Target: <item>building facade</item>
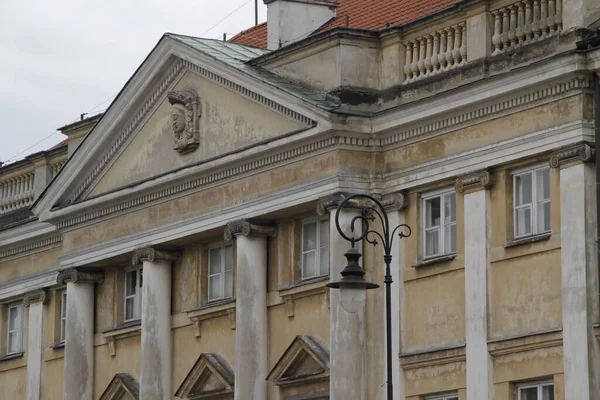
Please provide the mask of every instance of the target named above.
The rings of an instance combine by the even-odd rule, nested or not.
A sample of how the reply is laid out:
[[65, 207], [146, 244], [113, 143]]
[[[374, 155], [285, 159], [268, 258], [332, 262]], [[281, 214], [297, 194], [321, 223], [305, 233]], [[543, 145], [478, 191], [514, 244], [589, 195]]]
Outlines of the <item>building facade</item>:
[[[409, 224], [413, 233], [393, 246], [392, 322], [394, 399], [412, 400], [579, 400], [600, 398], [599, 310], [595, 142], [599, 100], [600, 42], [597, 29], [600, 7], [596, 0], [460, 1], [431, 7], [420, 17], [382, 29], [353, 27], [345, 11], [350, 1], [269, 0], [268, 25], [245, 31], [229, 43], [166, 33], [105, 113], [64, 127], [69, 142], [0, 169], [0, 399], [241, 399], [385, 399], [385, 299], [383, 289], [367, 291], [365, 303], [350, 311], [341, 306], [340, 293], [325, 286], [340, 277], [349, 244], [336, 232], [334, 210], [349, 193], [369, 193], [385, 204], [392, 225]], [[360, 243], [367, 280], [383, 285], [384, 273], [382, 247]], [[361, 211], [360, 204], [340, 212], [343, 230]], [[263, 39], [269, 50], [239, 43]], [[410, 7], [406, 0], [386, 7]]]

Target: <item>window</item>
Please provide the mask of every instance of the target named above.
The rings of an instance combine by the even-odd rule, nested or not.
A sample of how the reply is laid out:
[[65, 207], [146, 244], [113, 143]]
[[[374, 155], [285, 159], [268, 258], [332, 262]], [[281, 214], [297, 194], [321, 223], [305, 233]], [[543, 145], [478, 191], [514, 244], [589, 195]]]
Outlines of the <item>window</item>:
[[60, 295], [60, 343], [64, 343], [66, 338], [66, 309], [67, 305], [66, 301], [67, 299], [67, 295], [66, 291], [62, 291]]
[[544, 382], [542, 383], [537, 383], [520, 385], [517, 387], [518, 393], [518, 400], [554, 400], [554, 386], [552, 382]]
[[329, 274], [329, 219], [310, 219], [303, 222], [302, 227], [302, 279], [304, 280], [321, 276], [325, 276]]
[[208, 301], [213, 301], [231, 298], [233, 295], [233, 250], [232, 245], [219, 245], [209, 249], [209, 256]]
[[422, 227], [422, 237], [424, 258], [428, 258], [456, 253], [456, 193], [453, 191], [440, 192], [422, 197], [422, 212], [423, 216]]
[[7, 349], [6, 353], [9, 354], [18, 353], [23, 351], [24, 325], [24, 308], [22, 303], [18, 303], [7, 306]]
[[513, 176], [514, 206], [514, 234], [515, 238], [550, 232], [551, 228], [550, 215], [550, 190], [549, 167], [541, 167], [543, 168], [532, 169], [518, 173]]
[[458, 400], [458, 394], [456, 393], [451, 393], [453, 394], [438, 395], [427, 397], [425, 397], [425, 400]]
[[125, 274], [125, 316], [124, 321], [128, 322], [141, 319], [142, 301], [142, 293], [143, 275], [142, 268], [138, 266], [138, 268], [127, 270]]

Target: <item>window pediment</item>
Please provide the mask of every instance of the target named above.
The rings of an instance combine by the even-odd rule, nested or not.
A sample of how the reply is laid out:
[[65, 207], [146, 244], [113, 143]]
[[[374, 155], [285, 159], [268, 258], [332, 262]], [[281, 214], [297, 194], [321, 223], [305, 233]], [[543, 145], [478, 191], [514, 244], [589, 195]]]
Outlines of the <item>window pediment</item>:
[[330, 371], [329, 356], [328, 352], [313, 336], [298, 335], [283, 354], [269, 374], [267, 379], [279, 386], [286, 386], [330, 379], [329, 378]]
[[234, 391], [234, 373], [226, 361], [216, 354], [208, 353], [202, 353], [190, 371], [177, 391], [175, 396], [181, 399], [206, 399], [224, 395], [233, 395]]
[[136, 379], [128, 373], [118, 373], [113, 378], [101, 396], [99, 400], [139, 400], [139, 385]]

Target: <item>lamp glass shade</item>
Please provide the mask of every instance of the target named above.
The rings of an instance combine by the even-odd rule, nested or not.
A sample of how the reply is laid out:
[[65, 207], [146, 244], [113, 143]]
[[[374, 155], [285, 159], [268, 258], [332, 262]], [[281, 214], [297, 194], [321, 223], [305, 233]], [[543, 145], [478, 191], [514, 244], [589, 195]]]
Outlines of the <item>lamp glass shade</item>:
[[366, 303], [366, 288], [358, 286], [350, 286], [340, 285], [340, 305], [346, 312], [351, 313], [356, 313], [364, 307]]

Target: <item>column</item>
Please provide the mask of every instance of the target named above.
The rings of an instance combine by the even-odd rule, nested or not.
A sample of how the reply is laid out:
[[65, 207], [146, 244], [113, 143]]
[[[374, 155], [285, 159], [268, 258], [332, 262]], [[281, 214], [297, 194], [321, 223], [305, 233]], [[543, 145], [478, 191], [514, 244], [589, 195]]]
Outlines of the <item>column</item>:
[[582, 143], [559, 150], [552, 154], [549, 165], [553, 168], [560, 168], [560, 220], [563, 339], [564, 381], [566, 399], [590, 399], [599, 397], [597, 378], [600, 372], [598, 366], [598, 345], [593, 332], [593, 324], [598, 321], [598, 282], [596, 232], [595, 176], [594, 165], [586, 163], [594, 160], [594, 150], [587, 144]]
[[[404, 285], [403, 274], [405, 263], [404, 241], [396, 235], [392, 244], [392, 258], [391, 271], [393, 283], [391, 285], [391, 295], [392, 333], [393, 337], [392, 348], [392, 352], [393, 362], [392, 367], [394, 396], [394, 400], [404, 400], [404, 377], [403, 370], [400, 364], [400, 359], [399, 355], [402, 349], [404, 325]], [[404, 211], [407, 205], [407, 197], [402, 193], [397, 193], [383, 197], [382, 202], [386, 209], [391, 230], [405, 222], [405, 215]], [[385, 344], [385, 331], [381, 331], [380, 341]]]
[[179, 253], [174, 253], [159, 251], [152, 248], [143, 248], [135, 251], [132, 258], [133, 265], [143, 264], [142, 306], [140, 375], [140, 400], [160, 400], [171, 399], [173, 395], [171, 382], [172, 370], [172, 343], [171, 320], [171, 264], [180, 257]]
[[94, 362], [94, 349], [93, 345], [94, 333], [94, 283], [102, 282], [103, 274], [97, 270], [73, 269], [61, 271], [56, 279], [59, 284], [67, 284], [67, 318], [65, 344], [63, 382], [63, 400], [92, 400], [93, 394]]
[[455, 187], [457, 192], [463, 194], [464, 204], [464, 210], [468, 210], [464, 215], [465, 273], [466, 329], [466, 361], [467, 399], [493, 399], [493, 375], [492, 360], [487, 347], [488, 334], [487, 329], [488, 289], [487, 274], [490, 263], [489, 255], [490, 225], [490, 199], [488, 189], [494, 185], [494, 178], [487, 170], [457, 178]]
[[236, 331], [235, 340], [236, 350], [234, 399], [239, 400], [263, 400], [267, 398], [268, 352], [267, 290], [267, 237], [275, 237], [277, 232], [276, 227], [255, 225], [245, 220], [239, 220], [227, 224], [224, 235], [226, 241], [236, 240]]
[[27, 334], [28, 338], [27, 347], [27, 377], [26, 400], [39, 400], [44, 398], [42, 389], [44, 340], [45, 334], [45, 315], [43, 311], [47, 296], [45, 290], [40, 290], [28, 294], [23, 298], [24, 307], [29, 309]]
[[[349, 312], [340, 307], [340, 290], [330, 290], [330, 400], [365, 400], [367, 387], [366, 376], [366, 354], [365, 313], [364, 304], [357, 312]], [[350, 243], [341, 237], [337, 230], [335, 220], [336, 209], [344, 198], [344, 194], [337, 194], [320, 200], [317, 206], [317, 211], [320, 216], [329, 213], [330, 233], [330, 281], [338, 281], [341, 277], [340, 272], [348, 262], [344, 255], [350, 247]], [[358, 208], [349, 208], [341, 212], [339, 218], [340, 227], [349, 235], [351, 235], [350, 225], [353, 218], [361, 212]], [[362, 246], [358, 242], [356, 246], [360, 251]], [[355, 228], [360, 228], [360, 222], [357, 222]]]

